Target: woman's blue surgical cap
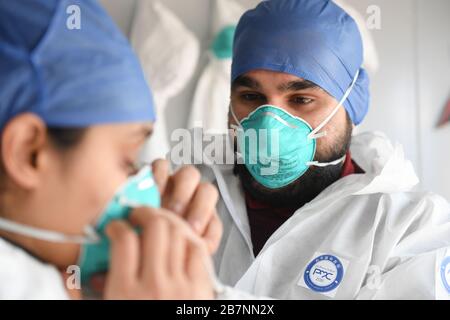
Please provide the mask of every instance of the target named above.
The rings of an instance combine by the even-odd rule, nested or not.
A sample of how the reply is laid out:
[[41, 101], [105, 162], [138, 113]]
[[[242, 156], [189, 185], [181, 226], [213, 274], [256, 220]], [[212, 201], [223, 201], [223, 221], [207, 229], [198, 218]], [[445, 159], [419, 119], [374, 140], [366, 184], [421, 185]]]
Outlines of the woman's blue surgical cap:
[[369, 81], [367, 73], [361, 66], [363, 62], [363, 49], [361, 36], [354, 20], [342, 9], [330, 0], [269, 0], [262, 2], [254, 9], [248, 11], [242, 16], [236, 29], [233, 48], [232, 82], [238, 77], [252, 70], [263, 69], [291, 74], [315, 83], [339, 101], [345, 93], [360, 68], [360, 73], [353, 89], [344, 105], [354, 124], [360, 124], [368, 111], [369, 101]]
[[[152, 96], [137, 59], [125, 38], [102, 8], [94, 0], [22, 0], [18, 1], [0, 1], [0, 131], [11, 118], [23, 112], [31, 112], [39, 115], [49, 127], [85, 127], [96, 124], [151, 121], [155, 120]], [[79, 19], [79, 29], [72, 27], [73, 19]]]

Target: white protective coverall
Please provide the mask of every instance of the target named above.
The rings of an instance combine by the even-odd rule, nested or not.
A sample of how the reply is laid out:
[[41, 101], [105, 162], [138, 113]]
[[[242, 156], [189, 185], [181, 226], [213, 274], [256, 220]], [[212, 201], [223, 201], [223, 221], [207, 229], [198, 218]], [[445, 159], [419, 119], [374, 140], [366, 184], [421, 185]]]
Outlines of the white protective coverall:
[[0, 300], [5, 299], [45, 300], [50, 299], [69, 299], [61, 274], [54, 266], [41, 262], [20, 248], [0, 238]]
[[285, 299], [445, 299], [450, 297], [450, 209], [448, 201], [433, 193], [412, 191], [418, 180], [411, 163], [405, 159], [400, 145], [393, 146], [382, 133], [363, 133], [353, 137], [351, 145], [352, 158], [364, 170], [366, 174], [354, 174], [340, 179], [324, 190], [313, 200], [297, 210], [269, 239], [259, 254], [254, 258], [243, 190], [238, 177], [233, 175], [233, 164], [198, 165], [204, 180], [216, 183], [221, 195], [217, 208], [224, 225], [224, 231], [220, 246], [214, 258], [215, 266], [219, 280], [229, 287], [218, 297], [235, 299], [265, 297]]

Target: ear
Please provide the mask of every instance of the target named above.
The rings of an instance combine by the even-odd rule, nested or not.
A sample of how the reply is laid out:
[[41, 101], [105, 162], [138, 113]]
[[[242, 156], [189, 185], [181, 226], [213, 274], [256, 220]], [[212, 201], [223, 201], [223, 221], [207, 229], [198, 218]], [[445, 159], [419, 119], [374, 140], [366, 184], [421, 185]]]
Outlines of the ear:
[[47, 129], [45, 123], [37, 115], [30, 113], [23, 113], [11, 119], [5, 127], [1, 136], [1, 153], [2, 161], [6, 175], [10, 179], [16, 184], [21, 187], [29, 190], [37, 187], [40, 183], [39, 174], [42, 169], [42, 163], [45, 162], [46, 154], [45, 150], [47, 145]]

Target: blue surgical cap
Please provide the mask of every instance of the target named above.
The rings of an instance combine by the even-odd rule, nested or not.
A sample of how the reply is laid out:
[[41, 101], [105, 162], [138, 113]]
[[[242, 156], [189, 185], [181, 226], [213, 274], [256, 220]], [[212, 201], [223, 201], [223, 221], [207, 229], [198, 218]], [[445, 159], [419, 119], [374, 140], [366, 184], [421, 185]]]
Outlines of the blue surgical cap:
[[361, 66], [363, 62], [363, 48], [361, 36], [354, 20], [342, 9], [330, 0], [270, 0], [261, 2], [255, 9], [247, 11], [240, 19], [234, 36], [232, 71], [232, 82], [238, 77], [252, 70], [261, 69], [291, 74], [315, 83], [339, 101], [344, 95], [359, 69], [359, 76], [344, 106], [354, 124], [360, 124], [368, 111], [369, 101], [369, 81], [367, 73]]
[[[126, 39], [103, 9], [94, 0], [22, 0], [18, 1], [0, 1], [0, 131], [9, 120], [20, 113], [31, 112], [39, 115], [49, 127], [85, 127], [96, 124], [151, 121], [155, 120], [152, 96], [137, 59]], [[74, 6], [79, 8], [80, 29], [70, 29], [70, 22], [77, 18]]]

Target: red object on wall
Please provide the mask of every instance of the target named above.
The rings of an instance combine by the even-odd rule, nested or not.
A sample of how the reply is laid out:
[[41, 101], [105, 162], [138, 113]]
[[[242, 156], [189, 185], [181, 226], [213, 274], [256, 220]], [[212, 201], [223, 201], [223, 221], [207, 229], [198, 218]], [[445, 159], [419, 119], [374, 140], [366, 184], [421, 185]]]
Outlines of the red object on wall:
[[450, 99], [449, 99], [440, 118], [439, 122], [437, 126], [438, 128], [443, 126], [447, 123], [450, 122]]

